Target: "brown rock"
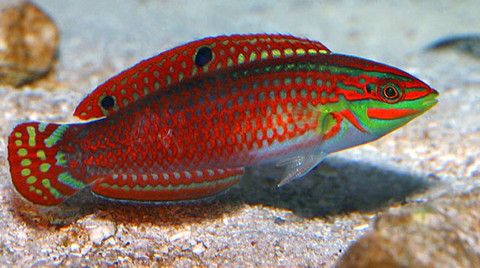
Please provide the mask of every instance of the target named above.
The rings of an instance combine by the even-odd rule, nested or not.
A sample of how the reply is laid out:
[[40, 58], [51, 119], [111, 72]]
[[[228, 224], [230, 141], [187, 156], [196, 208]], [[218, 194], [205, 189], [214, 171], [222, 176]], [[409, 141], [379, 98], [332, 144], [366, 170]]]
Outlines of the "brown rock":
[[425, 205], [406, 208], [383, 215], [377, 221], [373, 232], [367, 235], [352, 245], [338, 263], [338, 267], [480, 267], [480, 188], [467, 194], [456, 196], [446, 196]]
[[0, 4], [0, 84], [7, 84], [15, 86], [19, 86], [31, 82], [47, 73], [51, 70], [56, 57], [59, 41], [59, 32], [53, 21], [41, 10], [30, 2], [8, 0]]

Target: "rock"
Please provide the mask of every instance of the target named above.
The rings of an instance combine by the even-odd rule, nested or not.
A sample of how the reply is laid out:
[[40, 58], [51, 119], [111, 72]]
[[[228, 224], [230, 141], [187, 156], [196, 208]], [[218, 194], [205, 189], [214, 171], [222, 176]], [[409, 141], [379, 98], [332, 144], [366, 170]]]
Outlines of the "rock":
[[480, 267], [480, 189], [477, 189], [467, 194], [456, 196], [448, 195], [425, 205], [404, 208], [381, 216], [377, 221], [373, 232], [368, 234], [350, 247], [340, 261], [338, 267], [435, 267], [440, 265], [444, 267]]
[[55, 61], [59, 43], [59, 31], [54, 23], [47, 14], [30, 2], [8, 0], [0, 4], [0, 84], [7, 84], [17, 87], [33, 81], [47, 74], [52, 68]]
[[88, 231], [90, 239], [96, 246], [100, 245], [107, 239], [111, 237], [115, 234], [115, 226], [112, 222], [104, 220], [100, 220], [91, 218], [87, 218], [83, 224], [84, 228]]
[[202, 242], [198, 242], [192, 249], [192, 252], [197, 255], [201, 255], [206, 249], [204, 244]]

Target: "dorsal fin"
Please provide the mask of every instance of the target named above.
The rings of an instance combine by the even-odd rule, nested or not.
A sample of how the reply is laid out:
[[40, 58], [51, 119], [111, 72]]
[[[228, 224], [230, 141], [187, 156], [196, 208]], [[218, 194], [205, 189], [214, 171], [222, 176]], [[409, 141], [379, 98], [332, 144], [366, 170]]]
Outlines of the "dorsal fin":
[[330, 53], [329, 49], [319, 42], [287, 35], [249, 34], [251, 35], [238, 35], [210, 37], [179, 46], [143, 61], [111, 78], [99, 86], [84, 99], [75, 110], [74, 115], [81, 119], [86, 120], [108, 116], [125, 107], [155, 92], [168, 89], [184, 80], [224, 68], [231, 68], [246, 63], [271, 59], [289, 57]]

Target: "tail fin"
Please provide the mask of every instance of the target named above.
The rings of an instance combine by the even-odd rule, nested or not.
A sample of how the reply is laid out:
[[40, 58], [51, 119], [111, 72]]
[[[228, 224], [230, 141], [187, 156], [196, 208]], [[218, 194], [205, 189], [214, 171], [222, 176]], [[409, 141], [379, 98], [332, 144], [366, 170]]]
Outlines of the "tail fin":
[[82, 181], [76, 179], [69, 173], [65, 158], [65, 153], [61, 150], [63, 143], [64, 135], [70, 125], [48, 124], [33, 122], [28, 122], [16, 126], [10, 135], [8, 141], [8, 159], [12, 181], [18, 192], [24, 197], [35, 204], [51, 206], [59, 204], [67, 198], [86, 186]]

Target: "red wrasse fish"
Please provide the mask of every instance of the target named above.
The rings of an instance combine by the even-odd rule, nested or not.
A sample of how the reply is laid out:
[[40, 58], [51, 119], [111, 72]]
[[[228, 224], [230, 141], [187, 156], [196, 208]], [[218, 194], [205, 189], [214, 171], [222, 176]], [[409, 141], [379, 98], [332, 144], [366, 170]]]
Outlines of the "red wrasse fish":
[[57, 205], [87, 186], [98, 196], [115, 199], [142, 201], [166, 201], [195, 199], [215, 194], [237, 183], [243, 174], [245, 167], [271, 163], [287, 168], [280, 185], [303, 176], [316, 166], [327, 154], [374, 140], [398, 128], [435, 105], [438, 93], [423, 82], [403, 71], [383, 64], [360, 58], [332, 53], [321, 43], [291, 36], [258, 34], [211, 37], [180, 46], [143, 61], [110, 79], [96, 89], [82, 101], [75, 111], [75, 115], [90, 122], [73, 124], [57, 124], [30, 122], [17, 125], [8, 138], [8, 159], [13, 183], [20, 194], [33, 203], [44, 205]]

